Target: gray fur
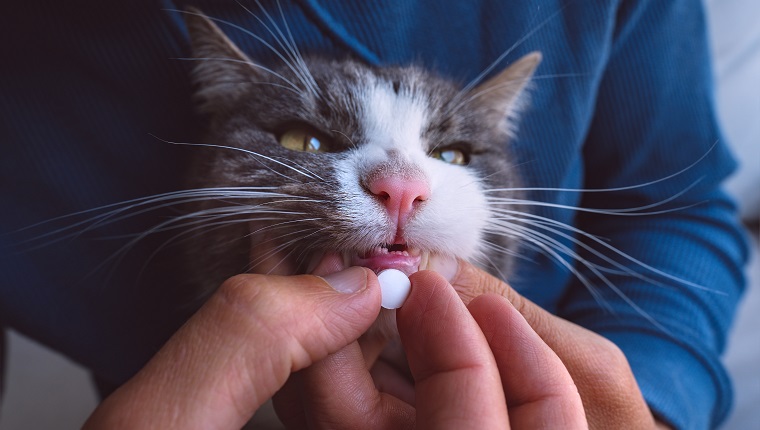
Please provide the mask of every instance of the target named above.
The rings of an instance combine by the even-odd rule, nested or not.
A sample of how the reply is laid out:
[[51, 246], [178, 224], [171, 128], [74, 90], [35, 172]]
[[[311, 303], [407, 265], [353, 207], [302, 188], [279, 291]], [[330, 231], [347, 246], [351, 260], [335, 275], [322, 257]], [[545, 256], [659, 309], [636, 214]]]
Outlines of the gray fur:
[[[337, 60], [312, 57], [292, 68], [284, 64], [264, 65], [254, 63], [232, 44], [214, 24], [195, 10], [188, 13], [187, 19], [198, 64], [195, 70], [199, 106], [210, 122], [205, 144], [220, 146], [200, 150], [191, 174], [192, 188], [247, 187], [272, 187], [273, 197], [231, 201], [205, 199], [192, 209], [198, 213], [228, 207], [241, 209], [228, 217], [215, 219], [234, 222], [218, 224], [195, 236], [188, 260], [193, 262], [194, 278], [203, 280], [201, 288], [205, 293], [231, 275], [257, 269], [256, 255], [286, 243], [270, 260], [284, 259], [276, 266], [289, 272], [304, 272], [314, 255], [327, 251], [364, 252], [388, 241], [381, 207], [366, 190], [366, 171], [388, 165], [393, 154], [402, 153], [410, 169], [419, 169], [425, 178], [446, 177], [456, 169], [462, 169], [475, 184], [447, 184], [434, 190], [435, 201], [447, 201], [452, 215], [442, 216], [436, 202], [424, 202], [414, 220], [418, 234], [411, 240], [433, 252], [461, 256], [456, 246], [465, 237], [478, 237], [479, 248], [468, 257], [492, 271], [508, 272], [517, 242], [509, 236], [488, 234], [482, 225], [467, 218], [474, 211], [488, 217], [488, 204], [459, 208], [456, 202], [468, 201], [457, 193], [481, 192], [483, 202], [492, 197], [520, 198], [515, 191], [484, 194], [486, 188], [510, 189], [518, 186], [520, 181], [507, 145], [515, 128], [512, 119], [519, 106], [519, 97], [541, 58], [533, 53], [493, 79], [465, 93], [453, 83], [418, 67], [375, 68], [350, 59]], [[382, 97], [397, 105], [420, 109], [424, 118], [419, 135], [406, 142], [380, 142], [366, 127], [368, 117], [376, 117], [370, 97]], [[298, 152], [281, 147], [276, 136], [294, 126], [308, 126], [320, 134], [329, 146], [329, 153]], [[451, 147], [465, 151], [470, 158], [468, 166], [453, 166], [431, 159], [421, 161], [413, 154]], [[390, 134], [404, 118], [387, 117]], [[387, 154], [388, 161], [372, 161], [372, 154]], [[383, 151], [372, 151], [371, 145], [382, 147]], [[504, 249], [495, 253], [494, 246]]]

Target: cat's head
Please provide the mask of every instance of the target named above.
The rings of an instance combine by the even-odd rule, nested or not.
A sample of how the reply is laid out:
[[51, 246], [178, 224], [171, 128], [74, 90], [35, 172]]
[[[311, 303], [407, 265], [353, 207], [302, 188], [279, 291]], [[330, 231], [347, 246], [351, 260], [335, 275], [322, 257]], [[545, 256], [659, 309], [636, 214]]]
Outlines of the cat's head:
[[[284, 52], [285, 63], [260, 65], [240, 51], [211, 20], [192, 10], [186, 17], [197, 64], [194, 71], [200, 109], [210, 119], [209, 135], [203, 144], [212, 147], [199, 158], [192, 177], [195, 186], [219, 189], [215, 199], [204, 199], [197, 215], [207, 223], [198, 250], [205, 260], [203, 268], [220, 268], [211, 285], [242, 271], [289, 273], [306, 272], [325, 256], [339, 256], [343, 265], [361, 265], [377, 270], [396, 267], [408, 274], [425, 268], [430, 255], [444, 255], [467, 259], [496, 270], [504, 268], [517, 244], [493, 218], [504, 218], [516, 193], [502, 190], [516, 187], [520, 182], [508, 147], [522, 94], [541, 58], [539, 53], [529, 54], [486, 82], [466, 89], [417, 67], [372, 67], [356, 61], [301, 57], [296, 51]], [[499, 199], [498, 215], [491, 203]]]

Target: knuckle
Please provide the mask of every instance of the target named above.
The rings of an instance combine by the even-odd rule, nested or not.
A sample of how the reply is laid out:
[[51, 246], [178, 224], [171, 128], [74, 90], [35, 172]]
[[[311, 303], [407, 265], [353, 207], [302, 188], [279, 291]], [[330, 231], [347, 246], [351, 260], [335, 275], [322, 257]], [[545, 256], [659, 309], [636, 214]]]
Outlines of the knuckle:
[[452, 284], [464, 303], [467, 304], [478, 296], [490, 293], [495, 293], [505, 297], [511, 301], [516, 294], [511, 290], [510, 286], [497, 278], [492, 276], [469, 264], [460, 264], [460, 270], [455, 279], [452, 280]]
[[599, 336], [594, 347], [594, 352], [600, 362], [605, 364], [605, 368], [609, 369], [609, 371], [615, 374], [626, 373], [630, 373], [630, 367], [626, 357], [622, 350], [613, 342], [603, 337]]
[[644, 400], [626, 357], [619, 347], [607, 339], [598, 336], [596, 340], [592, 342], [592, 348], [587, 349], [594, 357], [589, 357], [588, 364], [584, 369], [581, 381], [576, 381], [583, 402], [590, 428], [652, 428], [652, 417]]
[[226, 302], [230, 304], [249, 304], [254, 303], [262, 299], [263, 295], [272, 288], [267, 288], [268, 281], [266, 277], [258, 275], [244, 274], [231, 277], [222, 283], [216, 294]]
[[234, 276], [226, 280], [212, 297], [212, 300], [216, 300], [216, 305], [229, 317], [234, 318], [242, 324], [255, 327], [262, 331], [278, 321], [278, 301], [275, 296], [278, 291], [265, 276], [244, 274]]
[[598, 335], [594, 341], [589, 343], [587, 348], [581, 359], [589, 364], [585, 367], [585, 379], [593, 381], [599, 391], [610, 393], [621, 392], [629, 392], [633, 387], [637, 385], [626, 356], [620, 348], [611, 341]]

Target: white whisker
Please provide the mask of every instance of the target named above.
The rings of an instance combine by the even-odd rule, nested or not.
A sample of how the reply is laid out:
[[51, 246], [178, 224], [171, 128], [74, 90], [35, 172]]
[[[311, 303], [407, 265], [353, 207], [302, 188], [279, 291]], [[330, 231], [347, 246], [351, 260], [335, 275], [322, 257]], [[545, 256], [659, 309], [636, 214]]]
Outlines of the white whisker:
[[265, 24], [261, 19], [238, 1], [236, 0], [238, 4], [261, 23], [264, 27], [275, 39], [280, 47], [285, 50], [294, 65], [300, 80], [316, 99], [320, 94], [319, 87], [310, 72], [298, 49], [286, 20], [279, 0], [277, 1], [277, 5], [283, 25], [287, 34], [287, 38], [272, 17], [258, 0], [256, 2], [260, 10], [264, 15], [277, 33], [276, 35], [270, 27]]
[[[313, 232], [308, 235], [296, 238], [280, 244], [268, 252], [256, 259], [250, 262], [248, 269], [249, 271], [262, 262], [274, 256], [274, 255], [290, 246], [327, 228], [327, 227], [313, 231]], [[300, 234], [314, 229], [303, 229], [301, 231], [280, 236], [261, 243], [266, 243], [270, 241], [276, 241], [288, 235], [296, 234]], [[286, 257], [292, 254], [296, 250], [294, 249], [288, 253]], [[282, 263], [283, 258], [275, 267]]]
[[700, 202], [694, 203], [684, 206], [656, 211], [643, 212], [643, 211], [666, 204], [680, 197], [686, 191], [683, 191], [677, 195], [670, 197], [662, 201], [644, 206], [624, 209], [605, 209], [589, 208], [552, 203], [548, 203], [532, 200], [509, 198], [489, 198], [489, 204], [493, 206], [504, 205], [510, 205], [546, 207], [569, 210], [577, 212], [593, 213], [597, 214], [617, 216], [633, 216], [651, 216], [677, 212], [700, 205], [705, 202]]
[[506, 81], [498, 85], [491, 86], [485, 90], [480, 91], [473, 93], [467, 93], [468, 97], [459, 101], [450, 109], [455, 112], [464, 106], [472, 102], [477, 99], [489, 94], [495, 91], [512, 86], [516, 82], [527, 82], [533, 79], [529, 78], [515, 79]]
[[[501, 226], [501, 230], [512, 231], [514, 235], [528, 241], [542, 250], [547, 255], [565, 268], [582, 283], [597, 301], [611, 311], [609, 304], [605, 302], [593, 283], [575, 267], [575, 265], [563, 258], [560, 253], [567, 255], [576, 261], [584, 265], [591, 264], [565, 246], [549, 236], [515, 225], [508, 224]], [[498, 231], [491, 230], [490, 233], [498, 233]], [[589, 269], [593, 271], [593, 264]]]
[[[493, 259], [485, 253], [480, 253], [475, 256], [473, 260], [482, 267], [491, 267], [499, 279], [506, 280], [507, 278], [502, 269]], [[484, 246], [493, 250], [496, 250], [496, 248], [501, 248], [501, 252], [511, 255], [514, 257], [518, 256], [514, 252], [503, 247], [500, 247], [496, 245], [486, 241], [484, 241]]]
[[351, 144], [354, 149], [357, 149], [358, 147], [356, 144], [348, 135], [341, 131], [336, 129], [332, 129], [331, 131], [335, 133], [337, 133], [345, 137], [347, 141]]
[[[297, 167], [313, 176], [314, 178], [324, 182], [326, 180], [320, 176], [312, 170], [305, 167], [301, 165], [298, 165]], [[294, 161], [283, 157], [272, 157], [272, 159], [277, 160]]]
[[[234, 212], [238, 214], [251, 213], [284, 214], [299, 215], [299, 212], [288, 212], [269, 208], [268, 206], [279, 203], [296, 201], [305, 202], [319, 202], [315, 200], [268, 191], [273, 187], [228, 187], [185, 190], [161, 194], [108, 205], [47, 220], [21, 229], [17, 233], [40, 227], [52, 223], [106, 210], [106, 212], [72, 223], [64, 227], [40, 234], [19, 242], [31, 245], [25, 249], [31, 251], [66, 240], [74, 239], [90, 231], [159, 210], [209, 200], [225, 201], [234, 204], [236, 208], [216, 209], [220, 211]], [[270, 200], [252, 207], [249, 201], [264, 198]], [[153, 230], [154, 233], [174, 228], [163, 222], [160, 230]], [[112, 237], [104, 237], [103, 239], [136, 237], [133, 235], [123, 235]], [[175, 223], [188, 217], [173, 217]], [[200, 218], [200, 212], [193, 215]], [[241, 202], [233, 202], [229, 200], [241, 200]], [[273, 197], [280, 200], [271, 200]]]
[[[573, 266], [552, 249], [553, 248], [580, 263], [590, 271], [608, 287], [612, 291], [641, 316], [654, 326], [666, 333], [670, 334], [670, 331], [657, 321], [647, 312], [639, 306], [619, 288], [604, 275], [597, 265], [585, 259], [568, 247], [550, 236], [523, 227], [510, 224], [509, 227], [515, 231], [524, 233], [526, 237], [531, 238], [533, 242], [543, 248], [558, 261], [566, 267]], [[571, 271], [584, 285], [597, 301], [611, 312], [614, 313], [609, 304], [604, 300], [591, 282], [583, 275], [573, 267]]]
[[[303, 82], [296, 67], [292, 65], [284, 55], [277, 49], [261, 37], [247, 29], [229, 21], [204, 15], [199, 13], [188, 11], [172, 9], [167, 10], [189, 15], [199, 16], [235, 29], [253, 38], [267, 48], [275, 55], [297, 76], [299, 76], [299, 80]], [[295, 89], [300, 90], [297, 86], [293, 85]]]
[[597, 237], [572, 226], [552, 219], [524, 213], [516, 212], [512, 214], [525, 218], [529, 217], [542, 220], [539, 222], [530, 222], [524, 219], [514, 218], [510, 219], [541, 227], [549, 230], [554, 233], [573, 241], [601, 259], [619, 269], [624, 273], [638, 278], [644, 281], [657, 285], [664, 285], [660, 282], [656, 281], [649, 277], [634, 271], [596, 250], [587, 244], [569, 235], [547, 226], [547, 224], [553, 225], [583, 236], [633, 264], [654, 274], [661, 277], [689, 287], [719, 295], [725, 295], [724, 292], [706, 287], [670, 274], [646, 263], [618, 249]]
[[254, 156], [254, 159], [258, 161], [261, 165], [272, 172], [289, 180], [295, 180], [273, 169], [262, 162], [257, 157], [262, 158], [294, 171], [311, 179], [319, 179], [305, 172], [287, 164], [265, 155], [249, 150], [223, 145], [200, 143], [177, 142], [161, 139], [156, 136], [152, 136], [167, 143], [176, 145], [204, 147], [226, 149], [238, 151]]
[[[584, 242], [570, 235], [563, 233], [552, 226], [560, 228], [582, 236], [588, 239], [635, 265], [660, 277], [665, 278], [680, 284], [715, 294], [724, 295], [725, 293], [692, 282], [667, 273], [652, 266], [620, 250], [601, 239], [585, 232], [573, 226], [552, 219], [515, 211], [502, 211], [500, 212], [511, 216], [501, 220], [520, 222], [550, 231], [575, 243], [602, 260], [619, 269], [622, 273], [662, 287], [662, 283], [635, 271], [616, 261]], [[525, 218], [531, 218], [538, 221], [532, 221]]]
[[495, 60], [459, 91], [452, 99], [451, 105], [455, 108], [448, 108], [448, 115], [452, 114], [461, 107], [460, 99], [467, 94], [487, 76], [491, 72], [508, 56], [518, 47], [540, 30], [552, 20], [556, 18], [562, 12], [566, 6], [563, 6], [524, 35], [516, 41]]
[[[672, 179], [681, 175], [690, 170], [705, 159], [716, 147], [720, 143], [716, 140], [712, 145], [705, 153], [695, 161], [682, 169], [674, 173], [655, 180], [634, 185], [621, 187], [606, 188], [602, 189], [584, 188], [579, 189], [571, 188], [532, 187], [496, 188], [484, 190], [487, 193], [517, 191], [541, 191], [558, 192], [581, 193], [608, 193], [640, 189]], [[688, 185], [687, 189], [691, 189], [703, 179], [701, 178]], [[676, 194], [680, 196], [683, 192]]]
[[282, 75], [267, 67], [248, 61], [238, 59], [223, 57], [195, 57], [191, 58], [183, 57], [176, 57], [175, 60], [188, 61], [215, 61], [236, 63], [243, 64], [262, 70], [282, 80], [290, 86], [288, 87], [282, 85], [273, 83], [254, 81], [234, 82], [230, 80], [229, 85], [244, 83], [257, 84], [264, 84], [271, 85], [283, 88], [297, 94], [301, 94], [301, 89], [291, 81]]

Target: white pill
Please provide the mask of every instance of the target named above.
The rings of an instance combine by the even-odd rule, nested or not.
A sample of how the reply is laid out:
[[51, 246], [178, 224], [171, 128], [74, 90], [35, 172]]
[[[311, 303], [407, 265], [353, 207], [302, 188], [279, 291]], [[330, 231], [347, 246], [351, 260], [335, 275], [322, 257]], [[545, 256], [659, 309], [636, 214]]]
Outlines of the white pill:
[[408, 277], [401, 271], [394, 269], [387, 269], [382, 271], [378, 275], [378, 279], [381, 287], [382, 299], [382, 307], [388, 309], [396, 309], [402, 306], [408, 297], [411, 289], [411, 283]]

